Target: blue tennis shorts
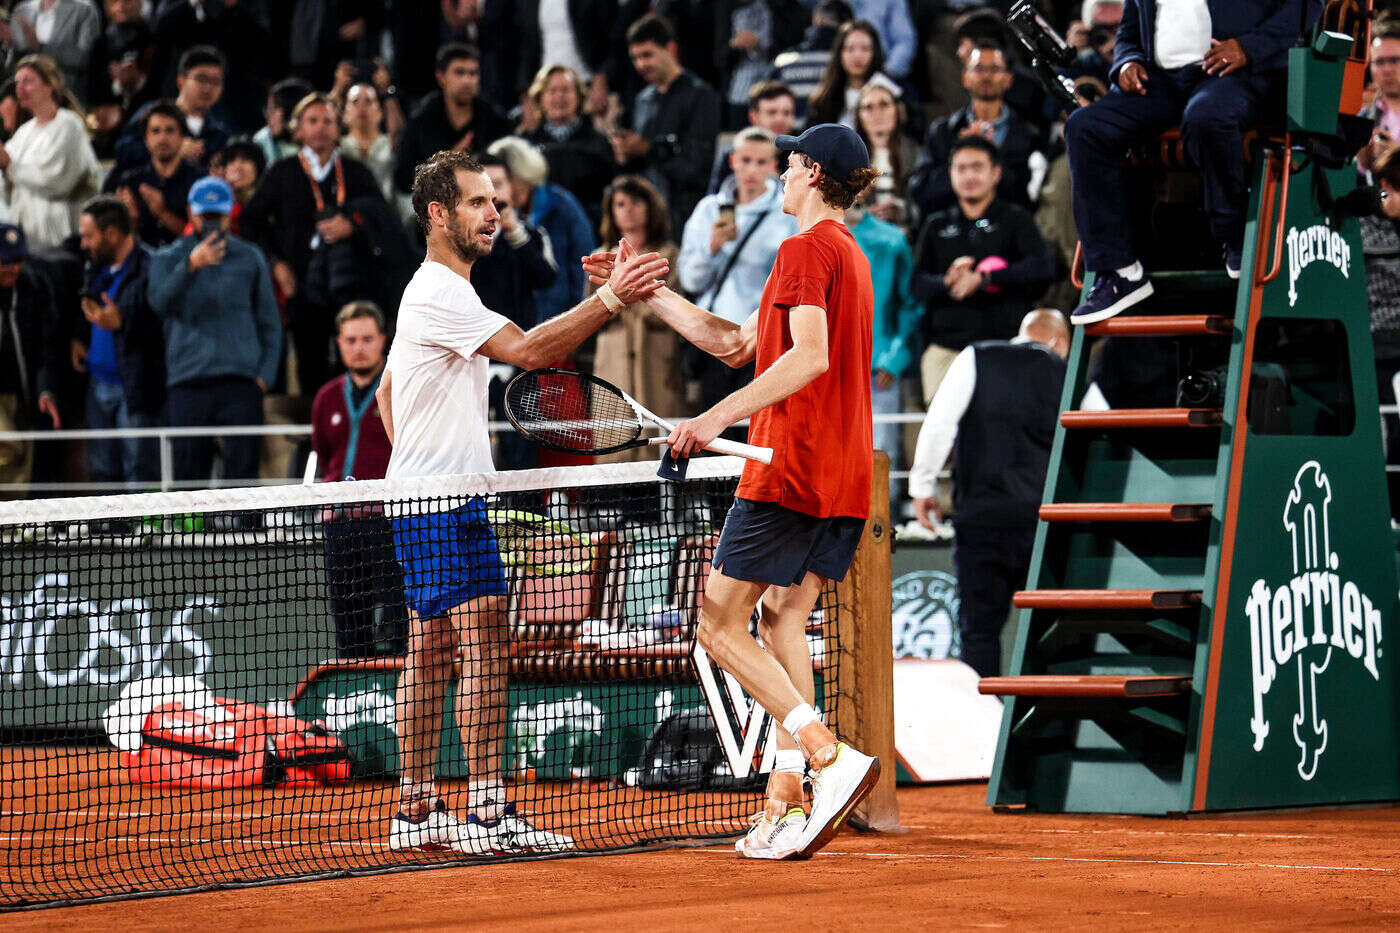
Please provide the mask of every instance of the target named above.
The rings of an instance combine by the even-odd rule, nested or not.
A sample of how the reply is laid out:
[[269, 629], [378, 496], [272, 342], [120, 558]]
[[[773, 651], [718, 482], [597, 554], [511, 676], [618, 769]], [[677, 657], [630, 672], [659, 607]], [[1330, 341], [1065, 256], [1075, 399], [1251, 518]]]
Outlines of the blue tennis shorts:
[[727, 515], [711, 564], [729, 578], [784, 587], [798, 584], [809, 571], [829, 580], [842, 581], [847, 574], [864, 531], [866, 520], [852, 517], [817, 518], [770, 502], [760, 502], [736, 497]]
[[452, 510], [395, 518], [392, 523], [395, 553], [404, 573], [404, 586], [407, 605], [422, 617], [438, 618], [454, 607], [472, 599], [507, 594], [507, 585], [496, 536], [488, 520], [484, 500], [472, 497], [465, 505]]

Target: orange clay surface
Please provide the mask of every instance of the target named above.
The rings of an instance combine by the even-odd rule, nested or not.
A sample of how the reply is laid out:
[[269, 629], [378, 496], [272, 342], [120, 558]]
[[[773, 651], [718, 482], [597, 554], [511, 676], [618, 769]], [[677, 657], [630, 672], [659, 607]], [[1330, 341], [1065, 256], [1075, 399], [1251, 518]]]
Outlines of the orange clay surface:
[[[805, 864], [738, 861], [729, 845], [538, 862], [480, 865], [232, 890], [0, 915], [5, 932], [44, 929], [310, 930], [471, 929], [551, 930], [792, 929], [798, 930], [1008, 927], [1027, 929], [1303, 929], [1326, 925], [1393, 927], [1400, 922], [1400, 807], [1176, 819], [995, 814], [983, 806], [984, 785], [903, 788], [899, 795], [905, 834], [843, 835]], [[186, 878], [219, 863], [232, 876], [269, 863], [314, 869], [314, 852], [295, 843], [299, 831], [320, 841], [372, 842], [377, 836], [358, 808], [328, 815], [314, 831], [285, 823], [286, 846], [248, 848], [230, 844], [252, 826], [233, 809], [224, 809], [216, 826], [193, 815], [167, 814], [159, 824], [119, 815], [123, 802], [113, 799], [69, 816], [66, 829], [7, 818], [0, 857], [11, 885], [24, 874], [15, 861], [27, 845], [62, 846], [62, 837], [120, 837], [106, 854], [111, 866], [135, 873], [148, 864], [153, 878], [170, 884], [171, 841], [176, 839]], [[95, 866], [48, 851], [50, 882], [91, 873]], [[256, 826], [264, 832], [279, 816], [260, 810]], [[130, 819], [122, 833], [109, 824]]]

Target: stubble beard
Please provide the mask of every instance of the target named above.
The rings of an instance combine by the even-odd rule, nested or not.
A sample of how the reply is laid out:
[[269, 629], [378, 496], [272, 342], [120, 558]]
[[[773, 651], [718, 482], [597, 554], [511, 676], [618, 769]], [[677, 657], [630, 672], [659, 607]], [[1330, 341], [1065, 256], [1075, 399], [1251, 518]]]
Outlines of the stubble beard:
[[460, 260], [467, 263], [473, 263], [488, 254], [491, 249], [490, 245], [482, 246], [473, 236], [465, 234], [462, 225], [453, 217], [448, 221], [446, 235], [448, 243]]

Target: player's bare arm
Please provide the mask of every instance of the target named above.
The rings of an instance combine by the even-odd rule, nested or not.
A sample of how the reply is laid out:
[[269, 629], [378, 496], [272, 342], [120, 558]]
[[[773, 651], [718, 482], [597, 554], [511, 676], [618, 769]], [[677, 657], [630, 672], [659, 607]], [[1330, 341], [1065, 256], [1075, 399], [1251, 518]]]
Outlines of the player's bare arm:
[[826, 310], [812, 305], [801, 305], [791, 309], [788, 320], [794, 344], [752, 382], [738, 390], [698, 417], [678, 424], [669, 437], [671, 450], [676, 457], [688, 456], [704, 448], [730, 425], [794, 394], [826, 372], [829, 365]]
[[382, 374], [379, 387], [376, 391], [375, 396], [378, 409], [386, 435], [391, 445], [394, 441], [394, 431], [392, 419], [391, 394], [391, 373], [386, 369]]

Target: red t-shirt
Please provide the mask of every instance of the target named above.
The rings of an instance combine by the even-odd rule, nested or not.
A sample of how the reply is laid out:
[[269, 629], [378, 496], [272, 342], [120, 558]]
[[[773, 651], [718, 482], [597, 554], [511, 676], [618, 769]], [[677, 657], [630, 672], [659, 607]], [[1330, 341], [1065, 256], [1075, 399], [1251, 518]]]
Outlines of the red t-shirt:
[[829, 370], [791, 396], [753, 415], [750, 424], [748, 442], [774, 449], [771, 465], [748, 461], [736, 494], [740, 497], [774, 503], [819, 518], [838, 516], [868, 518], [873, 470], [870, 382], [873, 329], [873, 292], [869, 264], [845, 224], [826, 219], [782, 243], [758, 308], [756, 375], [760, 375], [793, 345], [788, 316], [790, 309], [803, 304], [824, 308], [827, 318]]

